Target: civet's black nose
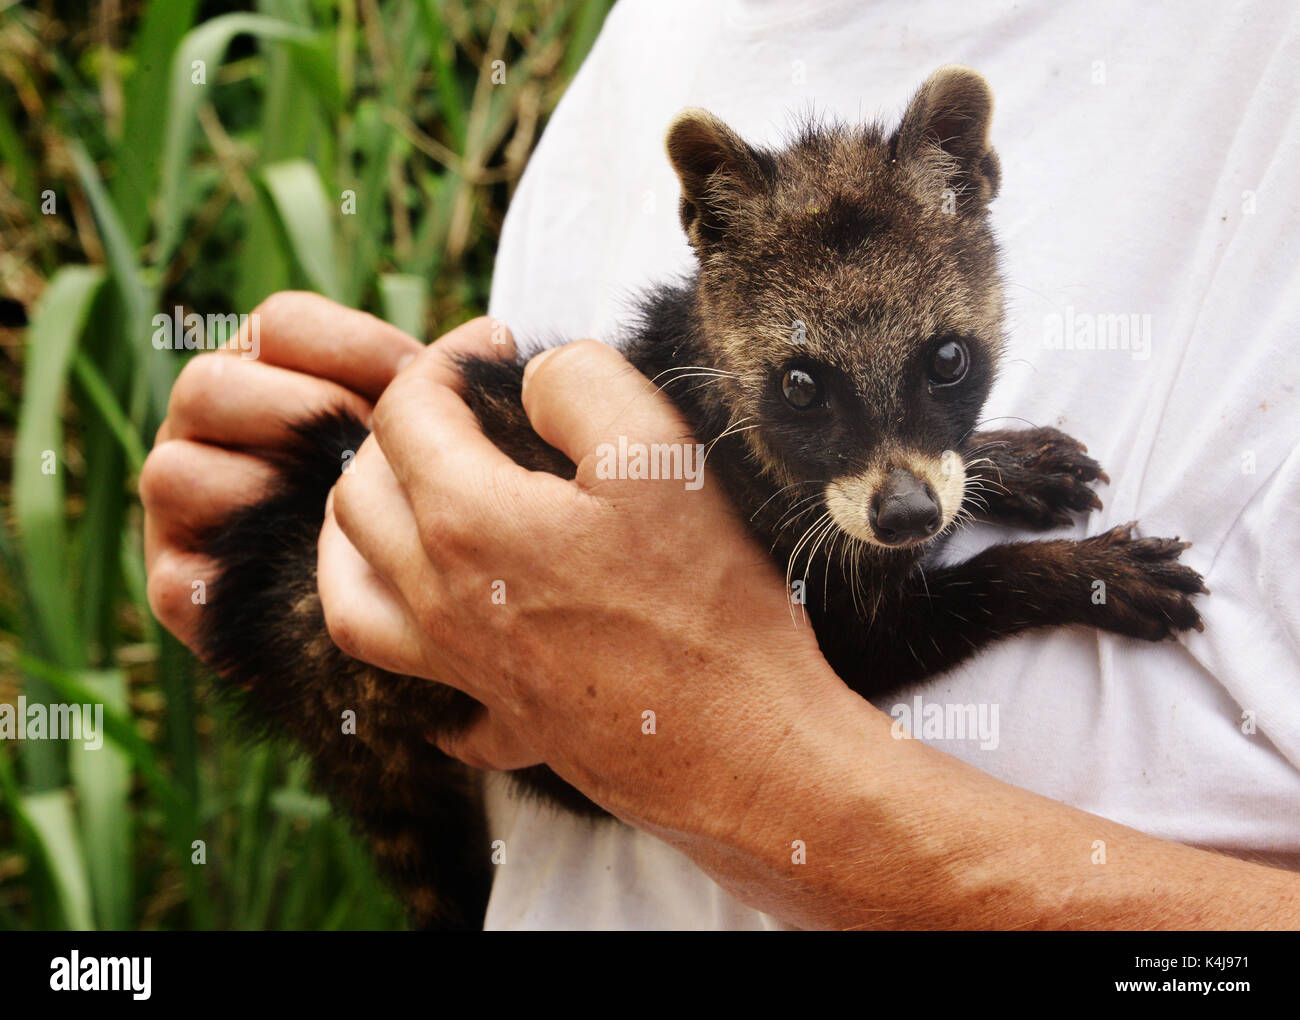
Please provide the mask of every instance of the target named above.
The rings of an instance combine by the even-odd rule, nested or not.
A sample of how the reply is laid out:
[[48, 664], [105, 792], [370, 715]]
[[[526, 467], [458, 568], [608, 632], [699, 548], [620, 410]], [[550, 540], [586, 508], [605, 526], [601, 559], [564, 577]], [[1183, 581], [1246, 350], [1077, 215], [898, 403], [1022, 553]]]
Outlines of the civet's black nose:
[[874, 533], [881, 542], [890, 545], [899, 545], [931, 537], [938, 531], [941, 523], [941, 510], [932, 488], [907, 470], [894, 468], [874, 496], [870, 509], [870, 522]]

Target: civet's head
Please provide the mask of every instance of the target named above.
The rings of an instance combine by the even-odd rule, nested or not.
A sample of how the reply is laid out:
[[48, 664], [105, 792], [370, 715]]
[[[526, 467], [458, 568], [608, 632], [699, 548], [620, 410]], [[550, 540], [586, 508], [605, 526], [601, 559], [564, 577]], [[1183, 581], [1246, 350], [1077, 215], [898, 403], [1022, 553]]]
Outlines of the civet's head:
[[957, 448], [973, 428], [991, 386], [1002, 333], [1002, 296], [987, 209], [999, 186], [999, 163], [988, 139], [993, 96], [985, 79], [967, 68], [945, 67], [930, 77], [916, 94], [896, 131], [813, 124], [783, 150], [757, 150], [704, 110], [686, 110], [675, 119], [666, 138], [669, 157], [680, 179], [682, 222], [700, 261], [700, 317], [726, 376], [720, 382], [735, 419], [760, 425], [743, 433], [760, 463], [782, 485], [822, 483], [825, 508], [842, 531], [873, 546], [897, 547], [926, 542], [952, 523], [962, 502], [967, 470]]

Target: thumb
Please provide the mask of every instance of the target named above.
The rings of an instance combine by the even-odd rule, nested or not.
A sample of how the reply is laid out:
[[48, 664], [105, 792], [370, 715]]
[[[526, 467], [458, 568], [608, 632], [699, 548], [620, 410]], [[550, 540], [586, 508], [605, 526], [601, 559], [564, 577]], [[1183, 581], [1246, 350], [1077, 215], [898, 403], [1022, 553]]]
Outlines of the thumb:
[[524, 744], [509, 727], [502, 723], [498, 715], [489, 710], [481, 712], [468, 728], [453, 734], [431, 734], [431, 739], [443, 753], [473, 768], [491, 771], [510, 771], [541, 764], [543, 760]]
[[521, 400], [532, 426], [543, 439], [581, 467], [583, 460], [605, 444], [618, 447], [620, 441], [648, 444], [693, 442], [690, 427], [669, 399], [614, 348], [594, 340], [582, 340], [537, 354], [526, 366]]

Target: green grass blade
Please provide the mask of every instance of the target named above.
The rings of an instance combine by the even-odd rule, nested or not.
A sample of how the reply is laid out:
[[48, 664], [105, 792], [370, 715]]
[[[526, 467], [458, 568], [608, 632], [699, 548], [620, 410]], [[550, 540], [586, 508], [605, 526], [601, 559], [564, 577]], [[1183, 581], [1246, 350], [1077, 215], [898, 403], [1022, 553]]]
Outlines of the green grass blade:
[[[18, 424], [12, 488], [24, 587], [29, 599], [32, 632], [28, 643], [54, 662], [75, 666], [86, 661], [72, 592], [67, 580], [71, 559], [65, 522], [65, 491], [64, 436], [61, 416], [70, 364], [104, 277], [101, 270], [72, 266], [59, 271], [49, 283], [34, 312], [27, 334], [23, 405]], [[60, 784], [63, 776], [62, 746], [56, 741], [39, 741], [24, 745], [23, 756], [28, 781], [38, 790]], [[35, 701], [48, 700], [40, 681], [30, 681], [27, 692]]]
[[[134, 482], [182, 356], [152, 348], [153, 311], [246, 311], [273, 290], [305, 285], [381, 315], [420, 337], [480, 312], [488, 292], [495, 236], [523, 159], [610, 7], [609, 0], [512, 0], [493, 6], [458, 0], [247, 0], [239, 4], [178, 0], [133, 0], [115, 21], [107, 4], [0, 2], [1, 33], [22, 59], [0, 66], [0, 186], [15, 200], [1, 232], [12, 245], [5, 318], [30, 317], [21, 357], [26, 384], [0, 378], [0, 415], [18, 423], [8, 512], [0, 522], [0, 685], [16, 676], [30, 703], [105, 703], [106, 747], [92, 751], [63, 740], [0, 741], [0, 838], [15, 845], [0, 851], [0, 927], [401, 928], [404, 916], [348, 822], [305, 784], [305, 759], [282, 741], [251, 746], [238, 713], [209, 694], [209, 675], [149, 612]], [[491, 60], [507, 60], [507, 84], [488, 81]], [[55, 215], [39, 214], [46, 187], [59, 198]], [[208, 845], [205, 866], [190, 860], [196, 838]], [[194, 60], [202, 60], [207, 83], [192, 82]]]
[[[316, 37], [309, 30], [276, 19], [255, 14], [235, 13], [217, 17], [202, 24], [186, 35], [177, 51], [172, 67], [159, 187], [159, 200], [156, 209], [156, 237], [153, 261], [155, 266], [165, 265], [174, 253], [185, 217], [183, 195], [186, 166], [194, 136], [197, 109], [207, 96], [229, 44], [239, 34], [250, 34], [261, 39], [281, 41], [312, 49]], [[196, 67], [202, 67], [206, 84], [195, 84]], [[326, 53], [319, 59], [329, 59]]]
[[303, 160], [294, 160], [266, 167], [262, 172], [261, 178], [284, 233], [291, 253], [310, 285], [324, 295], [338, 301], [345, 301], [334, 229], [334, 207], [330, 202], [315, 166]]
[[120, 143], [115, 148], [117, 170], [112, 185], [112, 198], [131, 242], [136, 246], [144, 241], [149, 225], [149, 207], [158, 179], [164, 122], [158, 111], [159, 96], [166, 96], [172, 57], [185, 33], [192, 28], [199, 0], [150, 0], [130, 49], [135, 69], [124, 84], [124, 118]]
[[380, 295], [384, 318], [393, 325], [419, 339], [424, 337], [428, 302], [428, 281], [425, 277], [406, 274], [387, 273], [379, 277]]
[[16, 196], [30, 208], [38, 205], [38, 192], [33, 161], [29, 155], [4, 103], [0, 103], [0, 171], [12, 179], [12, 188]]
[[36, 839], [56, 892], [66, 927], [73, 930], [94, 930], [90, 885], [84, 863], [85, 857], [72, 806], [70, 792], [65, 788], [21, 796], [22, 809]]
[[[138, 732], [127, 716], [105, 702], [103, 722], [106, 739], [126, 751], [160, 805], [168, 812], [176, 812], [184, 807], [184, 795], [161, 770], [151, 745]], [[85, 671], [72, 671], [25, 654], [17, 656], [17, 664], [27, 673], [38, 676], [56, 692], [59, 699], [67, 703], [93, 703], [97, 699], [94, 690], [86, 685], [84, 679]]]
[[466, 143], [466, 105], [456, 70], [454, 47], [449, 44], [442, 14], [434, 0], [419, 0], [418, 7], [421, 24], [427, 38], [429, 54], [437, 88], [438, 110], [447, 126], [453, 149], [463, 153]]
[[357, 104], [348, 138], [353, 148], [349, 151], [348, 167], [361, 163], [359, 179], [348, 178], [345, 186], [355, 194], [356, 212], [342, 217], [345, 242], [349, 253], [350, 293], [363, 294], [382, 258], [386, 242], [384, 234], [370, 228], [370, 224], [386, 221], [388, 201], [387, 182], [395, 133], [382, 121], [382, 103], [372, 98], [363, 98]]
[[98, 368], [83, 352], [78, 352], [73, 361], [73, 367], [76, 378], [122, 448], [132, 472], [138, 474], [142, 468], [147, 453], [139, 435], [118, 402], [109, 385]]
[[238, 792], [238, 817], [233, 858], [232, 926], [235, 930], [249, 930], [252, 925], [256, 881], [259, 874], [257, 863], [262, 858], [265, 841], [273, 835], [261, 821], [265, 817], [275, 761], [273, 750], [269, 745], [261, 745], [252, 749], [247, 761]]
[[[87, 846], [93, 849], [86, 861], [97, 919], [101, 927], [113, 930], [125, 930], [131, 926], [133, 909], [131, 856], [132, 836], [132, 815], [129, 809], [131, 770], [129, 755], [106, 740], [101, 731], [97, 736], [100, 747], [88, 747], [89, 740], [71, 741], [69, 748], [69, 761], [81, 824]], [[83, 672], [81, 679], [91, 699], [75, 702], [84, 706], [102, 705], [105, 713], [110, 709], [121, 714], [128, 712], [126, 678], [120, 670]]]
[[567, 81], [575, 74], [597, 38], [612, 4], [611, 0], [588, 0], [578, 4], [578, 8], [566, 46], [564, 61], [564, 77]]
[[74, 141], [69, 146], [73, 164], [96, 218], [111, 272], [122, 302], [124, 319], [121, 326], [128, 340], [135, 340], [136, 375], [132, 387], [129, 415], [138, 428], [147, 429], [154, 421], [150, 414], [152, 408], [160, 421], [174, 378], [174, 361], [152, 348], [150, 323], [155, 297], [144, 281], [132, 245], [119, 216], [91, 161], [80, 144]]
[[[319, 167], [332, 166], [335, 127], [324, 113], [329, 99], [322, 99], [309, 74], [293, 58], [302, 47], [277, 44], [267, 39], [261, 47], [266, 69], [263, 101], [259, 110], [258, 161], [259, 167], [311, 155]], [[252, 308], [272, 291], [306, 284], [287, 251], [282, 227], [264, 188], [258, 188], [258, 200], [248, 207], [249, 222], [238, 263], [238, 280], [234, 302], [239, 310]], [[311, 12], [300, 3], [283, 0], [257, 0], [261, 14], [306, 31], [312, 27]]]

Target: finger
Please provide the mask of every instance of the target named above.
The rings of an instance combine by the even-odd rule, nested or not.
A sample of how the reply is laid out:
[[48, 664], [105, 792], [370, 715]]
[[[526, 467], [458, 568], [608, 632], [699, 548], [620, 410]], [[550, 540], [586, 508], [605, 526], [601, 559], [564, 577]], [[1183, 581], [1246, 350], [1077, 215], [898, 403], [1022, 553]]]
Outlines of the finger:
[[199, 537], [241, 507], [257, 501], [270, 489], [276, 474], [267, 463], [254, 456], [177, 438], [155, 446], [144, 463], [139, 482], [140, 497], [145, 510], [146, 568], [164, 545], [174, 545], [185, 551], [194, 551]]
[[427, 385], [445, 386], [458, 393], [463, 392], [464, 380], [458, 364], [463, 359], [498, 360], [507, 361], [515, 357], [514, 337], [500, 320], [487, 317], [478, 317], [456, 327], [419, 352], [416, 358], [403, 363], [402, 375], [409, 380], [418, 380]]
[[217, 576], [217, 565], [205, 556], [173, 547], [166, 547], [156, 554], [148, 570], [146, 592], [147, 600], [154, 615], [162, 625], [195, 653], [201, 655], [202, 621], [207, 589]]
[[209, 354], [194, 357], [182, 371], [174, 387], [168, 409], [169, 435], [235, 447], [263, 448], [280, 446], [294, 434], [290, 424], [335, 408], [348, 411], [363, 422], [369, 418], [372, 406], [356, 393], [336, 383], [277, 366]]
[[394, 380], [376, 405], [373, 420], [374, 435], [420, 520], [428, 520], [430, 515], [445, 512], [449, 503], [480, 497], [484, 484], [505, 486], [526, 484], [533, 474], [518, 465], [486, 438], [476, 417], [460, 393], [464, 386], [457, 362], [466, 357], [496, 357], [489, 319], [471, 321], [443, 338], [426, 350]]
[[442, 752], [474, 768], [492, 771], [508, 771], [541, 764], [543, 760], [490, 710], [481, 713], [467, 729], [455, 734], [440, 734], [435, 737], [435, 743]]
[[500, 360], [507, 361], [514, 359], [516, 351], [512, 333], [500, 320], [484, 316], [471, 320], [456, 327], [430, 345], [429, 349], [437, 352], [444, 357], [423, 360], [417, 372], [429, 381], [439, 383], [462, 393], [464, 382], [458, 363], [462, 359]]
[[339, 527], [331, 506], [327, 512], [318, 543], [318, 568], [317, 583], [323, 612], [331, 639], [346, 655], [396, 674], [433, 679], [463, 689], [463, 684], [449, 668], [431, 670], [425, 656], [420, 633], [410, 608], [398, 593], [379, 576], [352, 545]]
[[430, 585], [438, 583], [430, 565], [423, 556], [419, 527], [405, 492], [398, 482], [377, 442], [368, 438], [339, 478], [331, 494], [330, 510], [343, 535], [370, 568], [400, 593], [423, 597], [431, 596]]
[[424, 348], [419, 341], [373, 315], [345, 307], [314, 293], [287, 291], [271, 295], [254, 310], [228, 348], [228, 352], [252, 357], [267, 364], [329, 380], [361, 394], [375, 401], [405, 362]]
[[671, 402], [615, 349], [593, 340], [583, 340], [547, 351], [531, 360], [525, 370], [522, 402], [530, 421], [540, 437], [579, 464], [603, 443], [617, 444], [621, 436], [644, 442], [680, 442], [690, 436], [690, 428]]

